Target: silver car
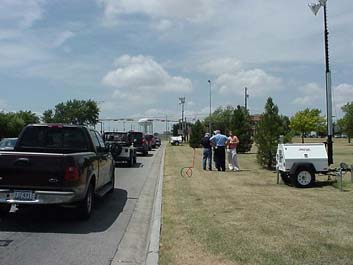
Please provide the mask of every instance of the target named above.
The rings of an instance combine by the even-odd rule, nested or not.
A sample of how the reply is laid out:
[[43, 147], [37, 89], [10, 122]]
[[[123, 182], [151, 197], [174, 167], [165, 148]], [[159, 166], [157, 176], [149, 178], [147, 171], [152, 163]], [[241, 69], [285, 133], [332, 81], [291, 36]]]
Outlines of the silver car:
[[17, 138], [3, 138], [0, 142], [0, 150], [13, 150], [17, 140]]

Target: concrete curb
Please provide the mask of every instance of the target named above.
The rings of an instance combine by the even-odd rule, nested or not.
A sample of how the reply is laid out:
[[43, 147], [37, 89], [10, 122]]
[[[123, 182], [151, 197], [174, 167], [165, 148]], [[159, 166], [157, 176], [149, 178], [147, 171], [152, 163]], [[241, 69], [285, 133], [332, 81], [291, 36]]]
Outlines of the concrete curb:
[[159, 253], [160, 233], [161, 229], [162, 207], [162, 190], [163, 186], [164, 166], [165, 153], [166, 147], [164, 146], [163, 150], [162, 159], [160, 167], [159, 177], [158, 181], [156, 194], [153, 209], [151, 225], [151, 231], [147, 253], [146, 258], [145, 265], [158, 265], [159, 261]]

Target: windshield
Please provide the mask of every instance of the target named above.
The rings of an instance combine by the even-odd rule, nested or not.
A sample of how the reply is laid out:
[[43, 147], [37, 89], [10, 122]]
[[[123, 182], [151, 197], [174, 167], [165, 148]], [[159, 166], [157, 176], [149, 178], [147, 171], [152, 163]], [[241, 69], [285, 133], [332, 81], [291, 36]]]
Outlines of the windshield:
[[1, 139], [0, 146], [1, 147], [14, 147], [16, 143], [17, 139], [3, 139], [2, 141]]

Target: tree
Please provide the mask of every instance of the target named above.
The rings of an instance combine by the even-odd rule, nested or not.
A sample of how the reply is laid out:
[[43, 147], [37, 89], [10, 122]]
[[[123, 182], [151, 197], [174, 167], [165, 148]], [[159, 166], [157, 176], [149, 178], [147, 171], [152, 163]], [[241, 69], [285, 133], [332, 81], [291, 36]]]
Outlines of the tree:
[[200, 141], [203, 135], [204, 128], [202, 124], [198, 119], [195, 124], [192, 125], [191, 130], [191, 134], [189, 142], [190, 147], [195, 148], [201, 147], [200, 146]]
[[252, 146], [253, 140], [251, 136], [252, 129], [251, 125], [251, 121], [249, 113], [245, 108], [238, 105], [236, 109], [234, 109], [232, 115], [231, 119], [230, 130], [237, 136], [239, 140], [239, 144], [237, 148], [237, 152], [242, 153], [244, 153], [250, 151]]
[[279, 112], [277, 105], [274, 104], [272, 99], [270, 96], [267, 100], [265, 107], [265, 111], [262, 115], [261, 119], [256, 126], [256, 130], [255, 141], [258, 148], [257, 157], [258, 163], [268, 168], [272, 168], [274, 163], [275, 159], [276, 152], [279, 141], [280, 135], [286, 135], [284, 136], [289, 137], [285, 134], [287, 133], [286, 128], [285, 119], [277, 113]]
[[[228, 131], [232, 131], [239, 138], [240, 142], [238, 146], [237, 151], [241, 153], [250, 151], [253, 141], [251, 137], [252, 132], [250, 116], [248, 112], [245, 108], [238, 105], [237, 108], [231, 107], [233, 106], [228, 106], [224, 108], [220, 107], [212, 113], [211, 117], [212, 121], [212, 127], [215, 129], [220, 129], [225, 135]], [[208, 127], [209, 116], [204, 121], [204, 127]]]
[[17, 112], [13, 112], [7, 113], [1, 112], [0, 115], [0, 138], [7, 137], [17, 137], [20, 132], [25, 125], [33, 123], [39, 123], [39, 118], [36, 114], [31, 112], [32, 111], [21, 111]]
[[343, 132], [344, 132], [347, 134], [349, 143], [351, 142], [351, 138], [353, 137], [353, 102], [349, 102], [351, 103], [348, 103], [342, 107], [342, 111], [345, 113], [343, 118], [341, 119], [343, 120], [342, 125]]
[[54, 110], [47, 110], [43, 113], [42, 120], [48, 123], [52, 122], [56, 123], [79, 124], [94, 125], [98, 123], [99, 109], [96, 102], [91, 100], [86, 101], [84, 100], [79, 100], [73, 99], [75, 100], [70, 100], [65, 103], [60, 103], [56, 105]]
[[326, 120], [325, 122], [325, 117], [321, 116], [320, 117], [321, 111], [318, 109], [312, 109], [306, 108], [305, 110], [297, 112], [291, 119], [290, 127], [295, 131], [301, 134], [302, 142], [303, 144], [304, 142], [304, 137], [312, 131], [321, 132], [325, 130]]

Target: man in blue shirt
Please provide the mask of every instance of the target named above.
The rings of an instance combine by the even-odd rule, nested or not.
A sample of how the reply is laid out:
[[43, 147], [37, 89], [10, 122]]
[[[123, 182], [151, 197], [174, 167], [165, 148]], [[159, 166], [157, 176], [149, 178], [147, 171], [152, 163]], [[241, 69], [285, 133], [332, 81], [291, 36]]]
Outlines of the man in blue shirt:
[[204, 137], [201, 140], [201, 144], [203, 148], [203, 160], [202, 165], [204, 170], [206, 170], [206, 163], [208, 159], [208, 168], [211, 172], [212, 168], [212, 145], [210, 141], [210, 134], [208, 133], [206, 133]]
[[218, 171], [225, 171], [225, 148], [228, 143], [228, 137], [222, 134], [220, 130], [216, 130], [215, 133], [216, 134], [209, 139], [214, 147], [214, 154], [216, 167]]

